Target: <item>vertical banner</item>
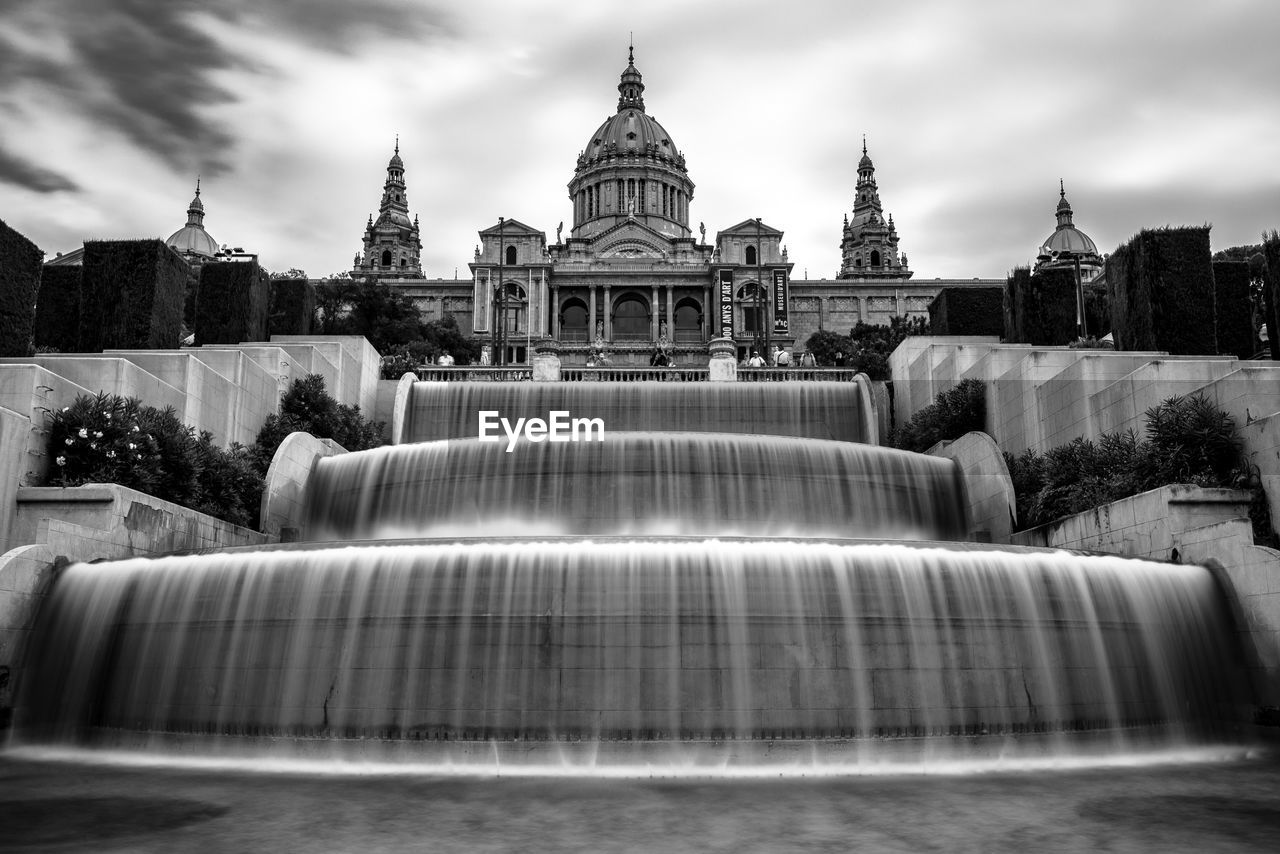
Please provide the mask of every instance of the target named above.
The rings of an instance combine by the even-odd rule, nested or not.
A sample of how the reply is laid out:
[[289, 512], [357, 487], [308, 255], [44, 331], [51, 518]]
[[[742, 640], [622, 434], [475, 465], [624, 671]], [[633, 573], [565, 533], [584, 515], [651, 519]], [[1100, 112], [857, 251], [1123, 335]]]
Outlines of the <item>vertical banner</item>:
[[717, 285], [718, 297], [718, 337], [727, 338], [734, 338], [733, 309], [733, 271], [728, 269], [721, 269], [719, 273]]
[[790, 335], [788, 309], [788, 284], [785, 270], [778, 269], [773, 271], [774, 320], [773, 334]]
[[489, 278], [489, 270], [485, 268], [475, 270], [472, 327], [474, 332], [489, 332], [492, 312], [492, 296]]

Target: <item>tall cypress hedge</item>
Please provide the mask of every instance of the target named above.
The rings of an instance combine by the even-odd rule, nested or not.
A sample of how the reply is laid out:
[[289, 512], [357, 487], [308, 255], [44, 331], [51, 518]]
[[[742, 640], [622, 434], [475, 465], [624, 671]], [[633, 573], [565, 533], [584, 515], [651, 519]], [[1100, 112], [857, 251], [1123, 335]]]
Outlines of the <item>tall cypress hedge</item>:
[[1215, 286], [1216, 330], [1219, 353], [1225, 355], [1233, 355], [1241, 359], [1251, 358], [1255, 352], [1251, 301], [1250, 296], [1250, 274], [1248, 261], [1212, 261], [1212, 268]]
[[316, 288], [306, 278], [271, 279], [270, 289], [269, 334], [311, 335], [316, 305]]
[[33, 351], [33, 330], [36, 302], [41, 280], [44, 253], [34, 243], [0, 220], [0, 356], [29, 356]]
[[1011, 343], [1025, 343], [1040, 346], [1056, 346], [1068, 344], [1077, 338], [1076, 287], [1074, 269], [1049, 269], [1032, 273], [1028, 268], [1015, 268], [1006, 281], [1005, 293], [1007, 326], [1005, 340]]
[[202, 267], [196, 301], [195, 326], [195, 341], [196, 345], [217, 344], [237, 344], [248, 341], [266, 341], [268, 332], [269, 282], [267, 274], [255, 260], [207, 263]]
[[1107, 262], [1107, 275], [1112, 314], [1112, 330], [1117, 351], [1164, 350], [1175, 355], [1212, 355], [1218, 352], [1216, 329], [1216, 302], [1208, 226], [1144, 230], [1112, 253]]
[[1272, 360], [1280, 360], [1280, 233], [1274, 230], [1269, 234], [1263, 234], [1263, 252], [1265, 259], [1264, 301], [1270, 349]]
[[999, 336], [1003, 334], [1004, 321], [1002, 311], [1003, 289], [999, 287], [968, 288], [949, 287], [941, 289], [929, 306], [930, 322], [930, 333], [936, 335], [966, 335]]
[[100, 352], [105, 349], [170, 349], [180, 346], [183, 306], [188, 269], [187, 263], [160, 239], [86, 242], [81, 286], [80, 349], [86, 352]]
[[79, 338], [79, 324], [81, 308], [81, 291], [82, 269], [81, 265], [55, 265], [43, 267], [42, 280], [37, 302], [34, 329], [34, 342], [36, 346], [50, 348], [65, 353], [82, 351]]

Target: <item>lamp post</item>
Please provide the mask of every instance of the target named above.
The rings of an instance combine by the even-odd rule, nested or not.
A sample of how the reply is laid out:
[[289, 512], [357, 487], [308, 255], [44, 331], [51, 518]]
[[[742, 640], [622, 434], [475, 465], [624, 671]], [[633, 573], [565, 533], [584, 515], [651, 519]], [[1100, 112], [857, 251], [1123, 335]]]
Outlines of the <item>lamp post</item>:
[[504, 217], [499, 217], [499, 234], [498, 255], [499, 259], [497, 291], [495, 295], [495, 322], [494, 327], [495, 351], [495, 364], [499, 366], [506, 366], [505, 330], [506, 316], [505, 310], [504, 263], [505, 248], [504, 243]]

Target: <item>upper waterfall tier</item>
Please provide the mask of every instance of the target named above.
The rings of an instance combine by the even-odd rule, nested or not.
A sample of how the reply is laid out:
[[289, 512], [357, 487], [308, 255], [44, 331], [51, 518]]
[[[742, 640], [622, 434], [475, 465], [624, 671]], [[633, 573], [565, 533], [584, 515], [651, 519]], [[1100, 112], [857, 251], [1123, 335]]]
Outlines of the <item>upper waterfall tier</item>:
[[952, 461], [868, 445], [810, 439], [694, 433], [654, 434], [605, 432], [602, 441], [560, 443], [519, 441], [481, 442], [472, 438], [387, 447], [320, 460], [309, 484], [308, 540], [376, 539], [401, 537], [631, 535], [860, 537], [953, 540], [966, 537], [964, 502], [957, 469]]
[[517, 418], [547, 418], [550, 411], [567, 411], [574, 417], [601, 419], [607, 431], [677, 432], [687, 431], [785, 436], [876, 443], [868, 391], [863, 383], [835, 382], [724, 383], [630, 382], [565, 383], [418, 382], [413, 386], [402, 441], [415, 442], [478, 436], [480, 411], [493, 411], [514, 423]]

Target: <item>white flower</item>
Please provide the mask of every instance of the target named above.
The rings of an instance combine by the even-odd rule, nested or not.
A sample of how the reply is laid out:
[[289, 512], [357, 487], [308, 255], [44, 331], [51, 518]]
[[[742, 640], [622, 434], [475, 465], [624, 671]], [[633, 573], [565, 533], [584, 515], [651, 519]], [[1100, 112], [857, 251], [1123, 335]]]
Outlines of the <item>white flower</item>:
[[110, 413], [105, 413], [105, 420], [110, 421], [112, 417]]
[[109, 458], [113, 459], [117, 456], [116, 455], [115, 451], [111, 450], [113, 451], [108, 451], [106, 455]]
[[78, 431], [78, 436], [81, 438], [88, 438], [88, 432], [86, 428], [80, 428]]
[[66, 462], [66, 456], [58, 456], [55, 461], [58, 466], [65, 466]]
[[128, 443], [128, 449], [131, 450], [135, 450], [138, 446], [134, 443]]
[[99, 438], [99, 439], [103, 437], [103, 433], [100, 431], [95, 431], [94, 434], [95, 438]]
[[63, 407], [61, 411], [64, 413], [68, 412], [69, 411], [69, 407]]
[[131, 432], [135, 433], [140, 432], [140, 428], [136, 425], [134, 425]]
[[74, 439], [72, 438], [66, 438], [64, 441], [66, 445], [70, 446], [74, 444]]
[[97, 448], [97, 443], [95, 442], [91, 442], [89, 446], [91, 449], [96, 450]]

